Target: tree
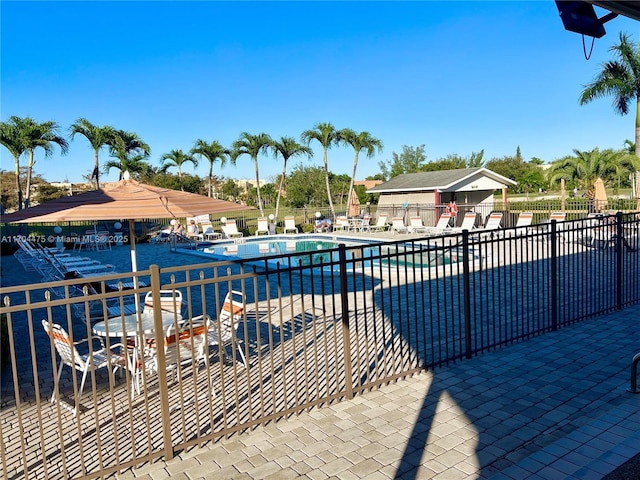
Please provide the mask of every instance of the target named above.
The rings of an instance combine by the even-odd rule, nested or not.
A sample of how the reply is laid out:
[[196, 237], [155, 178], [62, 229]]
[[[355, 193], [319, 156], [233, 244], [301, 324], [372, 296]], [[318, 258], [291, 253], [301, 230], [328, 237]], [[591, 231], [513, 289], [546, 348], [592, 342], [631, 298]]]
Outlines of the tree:
[[355, 155], [352, 174], [347, 196], [347, 202], [349, 202], [353, 193], [354, 184], [359, 157], [360, 152], [364, 150], [367, 158], [371, 158], [376, 152], [380, 153], [383, 149], [383, 145], [382, 141], [374, 137], [368, 132], [365, 131], [358, 133], [350, 129], [341, 129], [338, 134], [340, 143], [351, 145], [355, 152]]
[[223, 183], [222, 189], [223, 199], [230, 201], [236, 201], [240, 198], [241, 193], [240, 189], [236, 182], [232, 179], [228, 179]]
[[401, 174], [425, 171], [426, 154], [424, 153], [425, 145], [415, 148], [403, 145], [401, 154], [399, 156], [396, 152], [392, 152], [392, 159], [386, 162], [380, 161], [379, 165], [384, 181], [387, 181], [396, 176]]
[[446, 170], [463, 169], [467, 168], [467, 159], [464, 158], [457, 154], [448, 154], [447, 157], [434, 161], [426, 163], [422, 168], [421, 171], [439, 171]]
[[49, 158], [53, 153], [53, 145], [56, 144], [60, 147], [63, 155], [67, 154], [68, 148], [68, 141], [58, 133], [59, 127], [54, 121], [47, 121], [39, 123], [27, 117], [24, 121], [21, 137], [29, 157], [27, 167], [24, 206], [28, 207], [30, 202], [33, 167], [35, 163], [34, 154], [36, 148], [42, 148], [45, 153], [45, 158]]
[[84, 136], [89, 142], [94, 151], [94, 165], [91, 178], [95, 180], [96, 190], [100, 188], [99, 179], [99, 153], [102, 147], [108, 146], [113, 143], [115, 133], [115, 129], [110, 126], [98, 126], [94, 125], [84, 118], [79, 118], [71, 125], [70, 130], [71, 140], [73, 140], [75, 135], [80, 134]]
[[313, 152], [308, 146], [301, 145], [292, 138], [284, 136], [278, 141], [274, 141], [271, 147], [276, 158], [280, 154], [283, 158], [283, 168], [279, 183], [275, 212], [275, 217], [278, 218], [280, 200], [283, 190], [286, 176], [287, 164], [289, 158], [304, 155], [306, 155], [310, 158]]
[[327, 205], [325, 178], [325, 173], [323, 167], [310, 167], [299, 164], [293, 168], [287, 182], [287, 190], [286, 203], [293, 208], [314, 207], [322, 207]]
[[119, 179], [122, 180], [125, 171], [139, 174], [145, 170], [144, 161], [150, 154], [150, 147], [135, 133], [122, 130], [115, 130], [110, 146], [110, 155], [119, 161], [107, 161], [104, 168], [107, 173], [112, 168], [117, 168], [119, 171]]
[[319, 123], [314, 126], [314, 129], [304, 131], [301, 135], [301, 139], [308, 147], [311, 141], [315, 140], [321, 144], [323, 149], [323, 160], [325, 179], [326, 192], [332, 217], [335, 217], [335, 211], [332, 199], [330, 184], [327, 153], [328, 149], [339, 143], [339, 138], [338, 133], [331, 123]]
[[235, 157], [231, 158], [231, 153], [229, 149], [225, 149], [218, 141], [214, 140], [208, 144], [205, 140], [197, 139], [191, 151], [191, 155], [199, 155], [205, 158], [209, 161], [208, 188], [208, 196], [213, 197], [213, 167], [215, 162], [218, 161], [221, 168], [225, 166], [227, 161], [228, 160], [235, 165]]
[[619, 59], [604, 63], [600, 72], [591, 83], [587, 84], [581, 94], [579, 101], [580, 105], [584, 105], [598, 98], [612, 95], [614, 99], [613, 104], [615, 110], [621, 115], [625, 115], [629, 112], [631, 100], [635, 100], [636, 104], [635, 131], [635, 155], [640, 158], [640, 43], [637, 47], [632, 44], [628, 35], [620, 33], [620, 43], [609, 48]]
[[627, 163], [630, 157], [622, 152], [609, 149], [601, 151], [596, 148], [590, 151], [573, 150], [574, 156], [568, 156], [553, 163], [548, 175], [548, 179], [551, 184], [563, 179], [580, 189], [591, 190], [597, 178], [602, 178], [605, 184], [611, 184], [634, 166]]
[[[19, 159], [26, 150], [24, 143], [21, 139], [21, 131], [23, 122], [22, 118], [15, 116], [11, 116], [7, 122], [0, 122], [0, 143], [10, 152], [14, 159], [14, 171], [17, 199], [17, 206], [18, 210], [22, 210], [23, 198], [22, 187], [20, 181], [20, 166]], [[9, 205], [3, 201], [5, 208]]]
[[175, 167], [177, 168], [178, 178], [180, 186], [180, 190], [184, 191], [184, 188], [182, 180], [182, 166], [188, 163], [192, 163], [196, 168], [198, 164], [197, 159], [190, 153], [186, 153], [179, 149], [175, 149], [162, 155], [160, 159], [162, 167], [160, 171], [163, 172], [167, 172], [169, 168]]
[[256, 135], [252, 135], [246, 132], [242, 132], [238, 140], [234, 141], [233, 148], [235, 151], [233, 155], [236, 158], [241, 155], [246, 154], [250, 156], [254, 163], [256, 177], [257, 201], [261, 216], [264, 216], [262, 201], [260, 191], [260, 182], [258, 160], [258, 155], [261, 153], [266, 153], [271, 146], [273, 142], [270, 136], [265, 133], [261, 133]]

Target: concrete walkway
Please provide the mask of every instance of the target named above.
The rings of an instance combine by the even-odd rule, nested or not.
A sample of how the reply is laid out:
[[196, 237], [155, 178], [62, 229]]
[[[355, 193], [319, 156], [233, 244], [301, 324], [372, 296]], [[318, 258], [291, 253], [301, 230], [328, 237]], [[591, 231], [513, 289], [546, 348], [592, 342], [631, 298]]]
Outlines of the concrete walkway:
[[629, 393], [631, 361], [634, 354], [640, 352], [640, 305], [605, 316], [591, 319], [563, 329], [382, 387], [349, 400], [331, 404], [181, 453], [169, 462], [159, 461], [116, 475], [121, 479], [307, 479], [496, 479], [600, 479], [640, 452], [640, 395]]

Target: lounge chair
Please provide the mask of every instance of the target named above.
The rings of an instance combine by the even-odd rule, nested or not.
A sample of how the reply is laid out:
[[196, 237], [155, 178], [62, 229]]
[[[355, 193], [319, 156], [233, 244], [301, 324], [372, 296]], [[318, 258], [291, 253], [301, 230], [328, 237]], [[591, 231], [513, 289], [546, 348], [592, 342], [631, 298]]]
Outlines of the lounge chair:
[[204, 240], [203, 234], [201, 234], [195, 217], [187, 218], [187, 227], [186, 234], [187, 238], [194, 240]]
[[284, 221], [284, 232], [285, 234], [292, 231], [296, 234], [298, 233], [298, 229], [295, 225], [295, 217], [291, 216], [285, 216]]
[[501, 224], [503, 216], [502, 212], [495, 212], [490, 214], [485, 224], [484, 228], [476, 230], [475, 231], [481, 239], [492, 238], [496, 235], [497, 237], [497, 230], [501, 228]]
[[438, 221], [434, 227], [428, 227], [426, 233], [430, 235], [441, 235], [451, 230], [450, 222], [452, 217], [451, 213], [443, 213], [438, 220]]
[[222, 238], [222, 233], [218, 232], [215, 232], [213, 225], [210, 223], [203, 223], [201, 224], [202, 230], [202, 235], [205, 241], [206, 240], [216, 240]]
[[404, 223], [404, 221], [403, 217], [393, 217], [392, 219], [392, 223], [389, 231], [393, 231], [395, 233], [405, 233], [409, 232], [407, 227]]
[[426, 227], [423, 223], [422, 219], [418, 216], [411, 216], [410, 219], [409, 231], [415, 233], [427, 233], [428, 231], [428, 227]]
[[505, 231], [505, 236], [511, 237], [514, 236], [522, 236], [528, 232], [533, 220], [533, 212], [521, 212], [519, 215], [514, 229], [510, 229]]
[[368, 229], [368, 231], [374, 232], [385, 231], [388, 229], [388, 223], [387, 223], [389, 215], [386, 213], [381, 213], [378, 217], [377, 221], [375, 225], [371, 225]]
[[269, 235], [269, 229], [268, 218], [266, 217], [261, 217], [257, 219], [257, 228], [255, 232], [255, 236], [258, 236], [262, 234]]
[[234, 220], [227, 220], [225, 225], [222, 225], [222, 230], [226, 238], [239, 238], [243, 237], [243, 233], [238, 231], [236, 221]]
[[552, 212], [546, 222], [549, 226], [554, 220], [556, 223], [556, 231], [560, 239], [564, 242], [566, 241], [566, 232], [564, 232], [564, 228], [563, 222], [565, 221], [566, 215], [564, 212]]
[[458, 227], [452, 227], [452, 232], [459, 233], [465, 230], [470, 231], [476, 228], [475, 226], [477, 214], [474, 212], [467, 212], [464, 216], [462, 224]]

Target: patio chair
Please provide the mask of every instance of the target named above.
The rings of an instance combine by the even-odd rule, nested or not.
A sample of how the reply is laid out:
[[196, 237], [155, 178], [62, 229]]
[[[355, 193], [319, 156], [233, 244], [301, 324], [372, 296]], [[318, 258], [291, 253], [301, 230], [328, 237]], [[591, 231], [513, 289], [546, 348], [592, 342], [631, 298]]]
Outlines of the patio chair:
[[[167, 312], [173, 312], [181, 314], [183, 303], [182, 291], [178, 290], [160, 290], [160, 310]], [[145, 296], [143, 306], [143, 313], [153, 313], [155, 308], [153, 301], [153, 292], [149, 291]]]
[[[75, 399], [75, 408], [74, 413], [76, 417], [79, 410], [79, 399], [82, 393], [87, 375], [90, 371], [106, 367], [123, 368], [123, 359], [122, 352], [124, 347], [122, 343], [111, 344], [109, 348], [106, 348], [101, 337], [93, 336], [87, 339], [81, 340], [76, 342], [72, 342], [66, 331], [58, 324], [49, 322], [43, 319], [42, 324], [44, 329], [54, 346], [60, 358], [60, 364], [58, 369], [57, 380], [58, 385], [59, 385], [64, 365], [69, 366], [74, 372], [79, 371], [83, 374], [77, 396]], [[76, 347], [80, 344], [85, 343], [95, 340], [100, 341], [100, 348], [83, 354], [79, 353]], [[55, 389], [50, 400], [53, 404], [56, 394]], [[114, 349], [119, 349], [119, 351], [114, 351]]]
[[372, 232], [376, 232], [385, 231], [388, 229], [388, 223], [387, 223], [389, 215], [386, 213], [380, 213], [377, 220], [376, 224], [369, 227], [368, 231]]
[[409, 231], [415, 233], [426, 233], [428, 232], [428, 228], [424, 225], [422, 220], [421, 217], [417, 216], [411, 216], [410, 219]]
[[262, 234], [269, 235], [269, 229], [268, 218], [266, 217], [259, 217], [257, 220], [257, 228], [255, 232], [255, 236], [258, 236]]
[[438, 220], [435, 226], [427, 228], [427, 234], [432, 235], [443, 235], [446, 231], [451, 230], [450, 222], [452, 217], [451, 213], [443, 213]]
[[249, 366], [238, 339], [237, 334], [238, 327], [243, 318], [244, 306], [244, 296], [241, 292], [231, 290], [225, 297], [216, 322], [212, 323], [208, 330], [208, 345], [211, 347], [218, 347], [223, 357], [227, 357], [226, 348], [230, 346], [233, 354], [238, 352], [247, 371]]
[[235, 220], [227, 220], [225, 224], [221, 227], [224, 234], [227, 238], [239, 238], [243, 237], [243, 233], [238, 230], [237, 225]]
[[285, 216], [284, 219], [284, 232], [285, 234], [291, 231], [292, 231], [296, 234], [298, 233], [298, 229], [295, 225], [295, 217], [293, 216]]
[[202, 317], [202, 321], [194, 320], [195, 324], [190, 324], [185, 322], [179, 325], [177, 329], [175, 324], [172, 323], [167, 329], [164, 344], [165, 361], [168, 370], [172, 369], [178, 373], [178, 379], [180, 376], [180, 366], [190, 365], [196, 366], [204, 360], [206, 352], [207, 342], [208, 317]]
[[390, 228], [390, 232], [391, 231], [395, 233], [408, 233], [408, 229], [406, 225], [405, 226], [403, 217], [393, 217], [392, 219], [392, 223]]

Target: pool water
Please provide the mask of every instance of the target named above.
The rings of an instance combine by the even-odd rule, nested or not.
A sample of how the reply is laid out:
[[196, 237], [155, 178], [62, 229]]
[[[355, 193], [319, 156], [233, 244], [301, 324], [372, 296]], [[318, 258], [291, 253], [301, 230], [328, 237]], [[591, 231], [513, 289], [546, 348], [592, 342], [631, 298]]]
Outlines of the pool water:
[[[197, 251], [204, 255], [213, 257], [219, 260], [248, 259], [258, 260], [271, 257], [279, 257], [287, 254], [287, 262], [292, 266], [326, 263], [337, 259], [337, 252], [325, 252], [328, 250], [337, 248], [340, 242], [336, 240], [318, 239], [296, 240], [288, 239], [266, 241], [250, 240], [240, 243], [214, 245], [199, 247]], [[284, 259], [277, 259], [283, 264]], [[317, 252], [324, 249], [324, 252]]]

